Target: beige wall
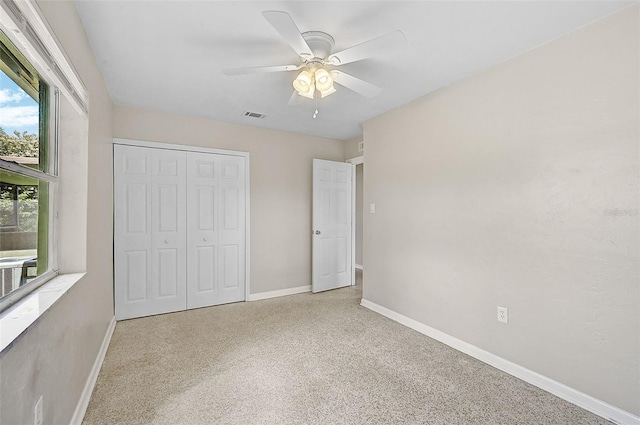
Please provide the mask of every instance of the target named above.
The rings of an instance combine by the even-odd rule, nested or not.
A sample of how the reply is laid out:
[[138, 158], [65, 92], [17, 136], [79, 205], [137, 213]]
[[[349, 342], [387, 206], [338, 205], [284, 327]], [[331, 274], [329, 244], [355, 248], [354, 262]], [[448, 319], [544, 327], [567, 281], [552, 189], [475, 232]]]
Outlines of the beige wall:
[[[636, 415], [640, 414], [639, 183], [639, 10], [637, 5], [365, 123], [363, 136], [366, 144], [365, 205], [376, 202], [376, 214], [365, 213], [365, 298]], [[496, 306], [509, 307], [509, 325], [496, 322]]]
[[361, 137], [359, 138], [352, 139], [344, 143], [344, 155], [345, 159], [349, 159], [365, 155], [364, 152], [358, 152], [358, 144], [363, 140]]
[[312, 158], [344, 161], [344, 142], [340, 141], [197, 118], [121, 106], [116, 106], [114, 110], [114, 137], [243, 151], [250, 152], [251, 208], [251, 280], [250, 289], [252, 294], [309, 285], [311, 277], [311, 206]]
[[[67, 271], [76, 271], [86, 266], [87, 275], [79, 282], [33, 326], [0, 356], [0, 424], [33, 423], [34, 407], [39, 395], [43, 395], [44, 424], [64, 424], [69, 423], [98, 352], [113, 314], [112, 277], [112, 174], [111, 125], [112, 103], [72, 3], [45, 1], [39, 4], [46, 18], [90, 92], [90, 113], [88, 121], [88, 147], [86, 140], [86, 124], [65, 125], [63, 136], [72, 138], [72, 146], [77, 144], [84, 130], [84, 147], [74, 152], [70, 151], [69, 139], [62, 139], [61, 168], [61, 183], [77, 177], [75, 184], [61, 188], [68, 203], [60, 206], [62, 265]], [[63, 161], [73, 161], [73, 157], [86, 160], [86, 166], [80, 165], [75, 175], [68, 168], [62, 169]], [[73, 242], [78, 234], [86, 237], [86, 244], [84, 239]]]

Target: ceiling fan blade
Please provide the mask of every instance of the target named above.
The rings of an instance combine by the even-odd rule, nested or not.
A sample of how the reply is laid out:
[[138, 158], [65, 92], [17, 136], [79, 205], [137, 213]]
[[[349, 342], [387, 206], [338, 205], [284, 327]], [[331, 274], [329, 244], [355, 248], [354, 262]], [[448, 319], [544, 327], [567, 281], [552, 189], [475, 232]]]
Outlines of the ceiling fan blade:
[[396, 49], [405, 46], [407, 43], [405, 36], [401, 31], [397, 30], [390, 33], [362, 43], [333, 54], [328, 57], [327, 61], [335, 65], [339, 65], [358, 61], [373, 56], [391, 52]]
[[273, 72], [294, 71], [299, 69], [302, 67], [299, 65], [281, 65], [277, 66], [250, 67], [241, 68], [237, 68], [225, 69], [223, 71], [224, 74], [229, 76], [238, 75], [251, 74], [266, 73]]
[[303, 97], [301, 96], [294, 90], [287, 104], [289, 106], [296, 106], [301, 104], [302, 102]]
[[281, 11], [265, 11], [261, 13], [264, 17], [294, 50], [299, 56], [306, 59], [313, 58], [314, 55], [310, 48], [302, 36], [294, 21], [288, 13]]
[[377, 95], [381, 92], [380, 88], [363, 80], [341, 71], [333, 70], [331, 74], [335, 82], [353, 91], [366, 97], [373, 97]]

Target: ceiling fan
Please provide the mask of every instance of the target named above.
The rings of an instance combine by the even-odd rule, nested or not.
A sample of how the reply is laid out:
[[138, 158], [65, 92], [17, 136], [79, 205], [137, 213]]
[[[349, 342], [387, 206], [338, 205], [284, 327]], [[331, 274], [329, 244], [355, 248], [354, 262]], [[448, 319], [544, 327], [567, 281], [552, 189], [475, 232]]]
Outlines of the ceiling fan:
[[[336, 91], [333, 85], [334, 82], [366, 97], [374, 97], [382, 90], [378, 87], [335, 68], [348, 63], [354, 62], [390, 51], [406, 45], [406, 39], [402, 32], [397, 30], [338, 52], [332, 53], [334, 45], [334, 39], [329, 34], [319, 31], [311, 31], [300, 33], [299, 29], [289, 14], [283, 11], [265, 11], [261, 14], [275, 29], [299, 56], [300, 64], [224, 69], [223, 73], [227, 75], [234, 75], [264, 73], [302, 70], [293, 82], [294, 92], [289, 103], [291, 104], [298, 95], [312, 99], [328, 96]], [[317, 109], [314, 118], [317, 114]]]

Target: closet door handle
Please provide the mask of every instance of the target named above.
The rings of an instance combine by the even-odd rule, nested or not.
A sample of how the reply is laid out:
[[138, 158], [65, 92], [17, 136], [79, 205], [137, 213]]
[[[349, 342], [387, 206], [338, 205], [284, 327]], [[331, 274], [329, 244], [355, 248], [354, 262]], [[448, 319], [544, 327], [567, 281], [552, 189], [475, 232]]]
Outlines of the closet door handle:
[[164, 241], [165, 244], [168, 244], [168, 240], [166, 238]]
[[205, 241], [206, 243], [207, 239], [206, 237], [205, 237], [203, 237], [203, 241]]

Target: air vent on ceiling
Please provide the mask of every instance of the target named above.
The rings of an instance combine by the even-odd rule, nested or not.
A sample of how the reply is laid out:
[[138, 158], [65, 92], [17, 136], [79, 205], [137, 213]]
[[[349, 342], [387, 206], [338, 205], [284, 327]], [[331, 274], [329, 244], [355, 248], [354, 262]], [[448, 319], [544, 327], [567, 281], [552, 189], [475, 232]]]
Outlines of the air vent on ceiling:
[[254, 112], [245, 111], [244, 114], [245, 117], [258, 118], [264, 118], [266, 115]]

